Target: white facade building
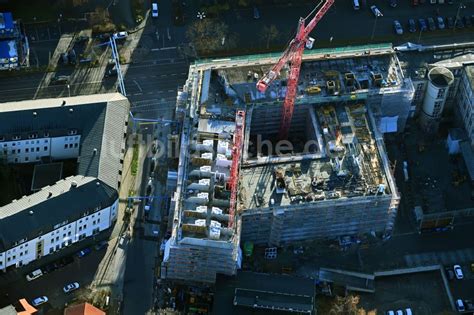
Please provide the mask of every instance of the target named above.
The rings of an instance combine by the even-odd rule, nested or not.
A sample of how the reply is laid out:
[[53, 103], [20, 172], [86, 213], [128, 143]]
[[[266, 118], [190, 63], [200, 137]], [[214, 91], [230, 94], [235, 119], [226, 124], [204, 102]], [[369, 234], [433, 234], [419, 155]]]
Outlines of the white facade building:
[[461, 119], [467, 134], [470, 140], [471, 146], [474, 146], [474, 66], [465, 66], [463, 72], [461, 81], [459, 85], [458, 102], [459, 115]]
[[[41, 99], [0, 104], [0, 159], [3, 164], [23, 164], [27, 163], [44, 164], [57, 160], [75, 159], [77, 168], [74, 176], [63, 179], [50, 186], [46, 186], [35, 192], [28, 191], [29, 195], [0, 207], [0, 270], [7, 271], [13, 268], [20, 267], [40, 258], [59, 251], [63, 248], [108, 229], [113, 225], [118, 213], [118, 194], [121, 180], [128, 118], [130, 105], [127, 98], [118, 93], [111, 93], [56, 99]], [[1, 182], [0, 193], [6, 182]]]
[[[60, 181], [53, 186], [48, 186], [33, 195], [26, 196], [19, 200], [0, 208], [0, 226], [2, 230], [0, 241], [0, 271], [12, 266], [20, 267], [40, 258], [53, 253], [61, 249], [107, 229], [112, 226], [117, 217], [118, 205], [118, 195], [115, 190], [104, 183], [92, 177], [74, 176]], [[63, 214], [49, 218], [50, 207], [56, 207], [58, 203], [64, 203], [64, 209], [55, 212]], [[85, 193], [90, 194], [90, 199], [74, 205], [70, 204]], [[39, 227], [40, 232], [31, 237], [32, 231], [37, 231]], [[52, 204], [44, 205], [46, 199], [50, 199]], [[22, 226], [15, 225], [22, 222], [26, 225]], [[84, 210], [77, 212], [78, 207]], [[54, 197], [61, 197], [55, 201]]]

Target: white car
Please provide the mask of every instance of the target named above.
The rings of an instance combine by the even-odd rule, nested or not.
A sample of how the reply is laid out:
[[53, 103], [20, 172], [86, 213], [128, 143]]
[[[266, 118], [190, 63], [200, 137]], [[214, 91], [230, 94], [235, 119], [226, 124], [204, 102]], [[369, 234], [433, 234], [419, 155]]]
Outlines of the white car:
[[38, 269], [33, 271], [27, 275], [26, 276], [27, 281], [31, 281], [40, 277], [43, 275], [42, 271], [40, 269]]
[[36, 297], [32, 302], [32, 305], [35, 306], [35, 307], [45, 303], [48, 302], [48, 298], [46, 296]]
[[125, 31], [120, 31], [122, 32], [114, 33], [114, 35], [113, 35], [115, 39], [123, 39], [127, 37], [128, 35], [129, 34]]
[[456, 307], [458, 311], [459, 312], [463, 312], [465, 311], [465, 307], [463, 301], [461, 299], [457, 299], [459, 300], [456, 300]]
[[393, 22], [395, 31], [397, 35], [402, 35], [403, 33], [403, 29], [399, 21], [397, 20], [396, 20]]
[[460, 265], [454, 265], [453, 267], [456, 278], [460, 280], [463, 279], [463, 273]]
[[151, 14], [152, 12], [152, 17], [154, 18], [158, 18], [158, 4], [154, 2], [152, 4]]
[[402, 310], [397, 310], [396, 313], [396, 315], [404, 315]]
[[383, 17], [383, 15], [381, 11], [374, 5], [373, 4], [370, 8], [373, 13], [375, 16], [376, 17]]
[[392, 310], [390, 310], [386, 312], [386, 315], [395, 315], [395, 312]]
[[78, 283], [77, 282], [73, 282], [73, 283], [68, 284], [63, 287], [63, 288], [64, 293], [69, 293], [73, 291], [78, 289], [80, 287]]
[[411, 308], [406, 308], [405, 310], [405, 314], [408, 315], [413, 315]]

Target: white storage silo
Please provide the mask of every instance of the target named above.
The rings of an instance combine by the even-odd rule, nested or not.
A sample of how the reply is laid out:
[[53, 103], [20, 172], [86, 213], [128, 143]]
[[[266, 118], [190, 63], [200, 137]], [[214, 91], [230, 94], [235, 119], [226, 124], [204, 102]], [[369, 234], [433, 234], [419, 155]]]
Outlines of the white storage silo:
[[422, 109], [420, 115], [420, 122], [423, 130], [428, 133], [433, 133], [437, 132], [450, 85], [454, 82], [454, 75], [450, 70], [444, 67], [433, 67], [428, 73], [428, 83]]

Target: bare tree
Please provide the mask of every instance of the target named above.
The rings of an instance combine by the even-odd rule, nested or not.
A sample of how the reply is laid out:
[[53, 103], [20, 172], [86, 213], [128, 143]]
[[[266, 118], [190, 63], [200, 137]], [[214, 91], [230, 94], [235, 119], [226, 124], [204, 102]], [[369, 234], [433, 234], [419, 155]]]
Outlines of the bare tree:
[[275, 25], [271, 24], [273, 25], [268, 26], [264, 26], [262, 29], [262, 33], [261, 35], [263, 39], [266, 43], [266, 48], [269, 49], [270, 43], [272, 41], [278, 38], [279, 34], [279, 32]]
[[330, 315], [362, 315], [366, 314], [366, 311], [358, 306], [360, 300], [359, 296], [348, 295], [347, 297], [336, 296], [335, 301], [331, 308], [329, 312]]
[[204, 20], [199, 20], [190, 25], [190, 26], [187, 30], [186, 35], [191, 42], [193, 43], [196, 50], [201, 53], [207, 53], [218, 50], [222, 49], [223, 38], [226, 38], [228, 34], [228, 26], [222, 22], [211, 19], [202, 19]]

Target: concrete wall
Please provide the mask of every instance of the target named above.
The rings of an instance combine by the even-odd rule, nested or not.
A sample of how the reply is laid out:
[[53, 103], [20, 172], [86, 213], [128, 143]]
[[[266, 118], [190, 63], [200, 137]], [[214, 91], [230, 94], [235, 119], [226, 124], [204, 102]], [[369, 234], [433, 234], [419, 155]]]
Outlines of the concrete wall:
[[388, 222], [395, 219], [388, 213], [392, 197], [391, 195], [380, 196], [357, 197], [344, 200], [340, 199], [293, 205], [273, 209], [267, 208], [246, 210], [242, 216], [242, 242], [251, 241], [257, 244], [263, 244], [280, 245], [297, 241], [327, 238], [333, 238], [345, 235], [353, 235], [374, 232], [384, 232]]

